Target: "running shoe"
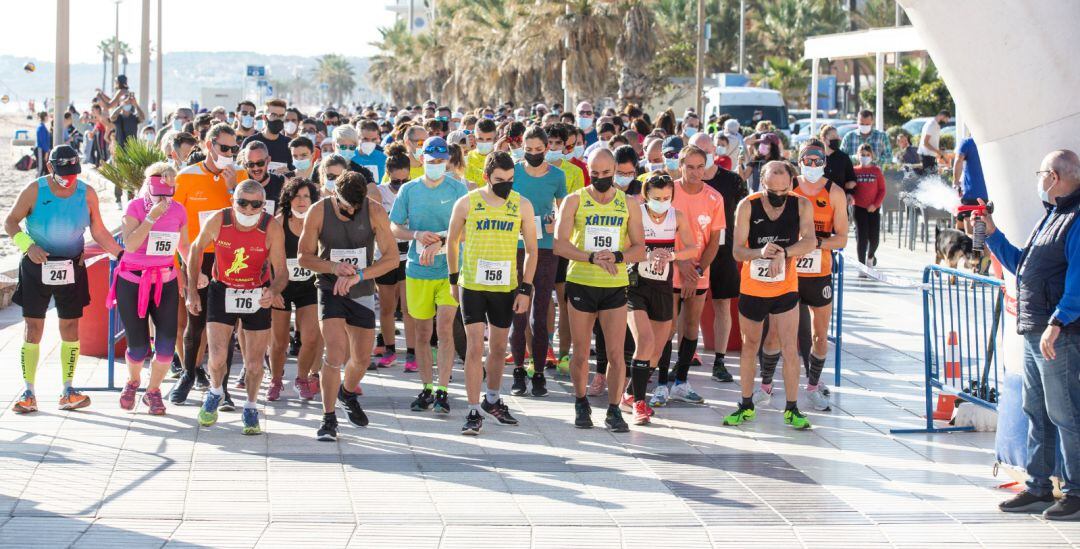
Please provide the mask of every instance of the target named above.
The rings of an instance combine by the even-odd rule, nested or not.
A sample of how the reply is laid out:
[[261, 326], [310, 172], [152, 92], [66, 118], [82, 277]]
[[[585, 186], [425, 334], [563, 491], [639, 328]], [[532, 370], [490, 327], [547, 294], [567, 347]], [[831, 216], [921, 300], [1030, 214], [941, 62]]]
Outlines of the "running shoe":
[[555, 368], [559, 362], [555, 356], [554, 352], [550, 346], [549, 346], [545, 363], [545, 368]]
[[461, 433], [464, 435], [474, 436], [479, 434], [482, 428], [483, 422], [483, 417], [477, 410], [470, 410], [469, 414], [467, 415], [465, 423], [462, 428]]
[[142, 404], [146, 406], [150, 415], [165, 415], [166, 409], [163, 403], [162, 395], [160, 389], [149, 390], [149, 388], [144, 394], [141, 400]]
[[1045, 510], [1042, 514], [1043, 519], [1057, 521], [1076, 521], [1080, 520], [1080, 496], [1069, 494], [1059, 500], [1052, 506]]
[[294, 357], [298, 356], [301, 343], [298, 333], [294, 331], [291, 336], [288, 351], [289, 356], [293, 356]]
[[208, 427], [214, 425], [218, 418], [218, 411], [223, 399], [223, 395], [216, 395], [210, 391], [207, 391], [203, 404], [198, 414], [198, 421], [201, 426]]
[[593, 422], [591, 418], [591, 407], [587, 400], [575, 401], [575, 427], [583, 429], [592, 428], [593, 426]]
[[435, 401], [433, 393], [430, 389], [424, 389], [419, 394], [415, 400], [410, 405], [411, 410], [415, 412], [424, 411], [432, 407]]
[[440, 414], [449, 414], [450, 408], [448, 394], [446, 391], [436, 390], [434, 397], [433, 412]]
[[[237, 389], [246, 389], [246, 373], [242, 368], [237, 380], [234, 386]], [[226, 382], [227, 385], [227, 379]]]
[[701, 366], [702, 364], [700, 357], [696, 351], [691, 359], [690, 366]]
[[418, 364], [415, 355], [411, 354], [406, 354], [404, 370], [407, 373], [414, 373], [418, 371]]
[[625, 420], [623, 419], [621, 410], [617, 407], [613, 408], [609, 408], [605, 420], [605, 425], [610, 432], [621, 433], [629, 432], [629, 427]]
[[133, 380], [126, 383], [120, 395], [119, 402], [122, 409], [130, 411], [134, 409], [136, 402], [136, 394], [140, 383]]
[[347, 395], [344, 390], [344, 387], [339, 387], [338, 399], [343, 403], [346, 408], [349, 421], [354, 424], [361, 427], [367, 426], [369, 422], [367, 415], [363, 410], [359, 402], [357, 394]]
[[604, 394], [606, 390], [606, 376], [603, 374], [595, 373], [593, 378], [587, 389], [587, 396], [599, 396]]
[[534, 397], [542, 397], [547, 395], [548, 391], [546, 387], [546, 378], [542, 372], [537, 372], [532, 375], [531, 382], [531, 395]]
[[812, 427], [809, 421], [797, 408], [784, 410], [784, 420], [785, 424], [789, 425], [796, 429], [808, 429]]
[[675, 384], [670, 391], [670, 399], [695, 404], [704, 404], [704, 399], [696, 393], [689, 382], [684, 382]]
[[620, 402], [619, 406], [622, 411], [626, 413], [632, 413], [634, 406], [634, 401], [633, 396], [628, 394], [624, 394]]
[[645, 425], [649, 423], [652, 413], [646, 402], [642, 400], [643, 401], [636, 401], [633, 406], [633, 420], [636, 425]]
[[526, 370], [521, 367], [516, 367], [513, 371], [513, 384], [511, 390], [511, 394], [515, 396], [522, 396], [526, 394], [527, 390], [527, 386], [526, 381], [528, 377]]
[[1038, 496], [1026, 490], [1024, 490], [1008, 500], [1003, 502], [998, 505], [999, 510], [1010, 513], [1042, 513], [1057, 502], [1051, 493], [1043, 496]]
[[807, 386], [806, 392], [813, 408], [819, 411], [830, 411], [830, 400], [829, 395], [822, 390], [822, 385], [816, 386]]
[[181, 376], [170, 392], [170, 402], [176, 405], [184, 405], [195, 383], [196, 377], [185, 373], [181, 375]]
[[873, 256], [868, 258], [868, 266], [872, 267], [876, 267], [878, 263], [877, 260], [876, 256]]
[[724, 383], [733, 382], [733, 377], [727, 369], [725, 365], [722, 363], [714, 363], [712, 370], [712, 374], [711, 378], [715, 381]]
[[267, 401], [276, 401], [280, 399], [283, 388], [283, 384], [282, 379], [278, 378], [272, 379], [269, 387], [267, 391]]
[[261, 430], [259, 422], [259, 415], [257, 410], [253, 408], [244, 408], [242, 412], [243, 432], [244, 435], [254, 435], [261, 434]]
[[231, 412], [236, 411], [236, 407], [232, 400], [230, 395], [225, 394], [222, 399], [220, 407], [220, 411]]
[[336, 417], [332, 415], [327, 416], [325, 414], [316, 437], [318, 441], [332, 442], [337, 440], [338, 432], [337, 434], [338, 425]]
[[723, 425], [730, 426], [739, 426], [746, 422], [753, 420], [756, 416], [756, 411], [753, 409], [744, 407], [740, 402], [740, 404], [736, 411], [724, 418]]
[[204, 391], [208, 389], [210, 384], [209, 379], [207, 373], [205, 369], [198, 366], [195, 370], [195, 376], [194, 383], [197, 390]]
[[752, 395], [752, 399], [755, 406], [768, 406], [772, 400], [772, 389], [771, 384], [767, 389], [761, 386], [756, 387]]
[[487, 398], [483, 397], [481, 404], [481, 409], [488, 414], [494, 417], [500, 424], [509, 425], [518, 425], [518, 420], [511, 415], [508, 408], [501, 398], [493, 404], [488, 402]]
[[62, 410], [72, 410], [84, 408], [90, 405], [91, 401], [89, 397], [78, 392], [72, 387], [67, 387], [59, 402], [59, 408]]
[[654, 393], [649, 402], [649, 404], [652, 408], [667, 406], [670, 391], [667, 385], [659, 385], [654, 389]]
[[522, 366], [525, 370], [528, 376], [533, 376], [536, 372], [534, 363], [531, 358], [526, 358], [523, 362], [523, 366]]
[[391, 368], [394, 366], [397, 359], [397, 355], [395, 351], [395, 353], [385, 353], [381, 356], [377, 362], [377, 368]]
[[307, 379], [301, 379], [300, 377], [296, 377], [293, 381], [293, 388], [296, 393], [297, 397], [303, 400], [308, 400], [310, 399]]
[[557, 376], [570, 377], [570, 357], [567, 355], [563, 355], [565, 356], [560, 357], [558, 361], [556, 373]]
[[819, 381], [818, 386], [818, 390], [823, 392], [823, 394], [827, 397], [831, 396], [831, 392], [830, 390], [825, 383]]
[[38, 409], [36, 398], [34, 394], [29, 390], [25, 390], [20, 399], [15, 402], [13, 406], [13, 411], [19, 414], [24, 414], [36, 412]]
[[170, 376], [174, 379], [179, 378], [179, 376], [183, 374], [183, 366], [178, 355], [174, 354], [171, 361], [170, 370]]

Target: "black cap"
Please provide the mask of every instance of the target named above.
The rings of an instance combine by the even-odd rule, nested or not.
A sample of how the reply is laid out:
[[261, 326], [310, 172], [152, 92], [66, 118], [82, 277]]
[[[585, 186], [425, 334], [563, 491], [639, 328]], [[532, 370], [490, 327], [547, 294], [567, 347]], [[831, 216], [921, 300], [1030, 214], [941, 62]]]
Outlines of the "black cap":
[[54, 174], [59, 176], [72, 175], [81, 173], [81, 165], [80, 158], [75, 149], [68, 145], [64, 144], [53, 148], [49, 155], [49, 163], [52, 165]]

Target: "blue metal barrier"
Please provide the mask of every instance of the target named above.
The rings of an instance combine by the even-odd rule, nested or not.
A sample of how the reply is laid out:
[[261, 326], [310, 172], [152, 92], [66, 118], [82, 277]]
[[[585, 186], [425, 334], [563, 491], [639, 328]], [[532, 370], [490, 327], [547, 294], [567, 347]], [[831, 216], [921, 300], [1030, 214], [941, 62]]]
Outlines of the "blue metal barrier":
[[963, 401], [996, 411], [999, 383], [1002, 378], [997, 352], [1003, 337], [1002, 320], [1004, 301], [1004, 281], [930, 264], [923, 272], [924, 359], [926, 427], [921, 429], [893, 429], [892, 433], [933, 433], [955, 431], [971, 431], [971, 427], [949, 427], [939, 428], [934, 425], [934, 391], [959, 397]]
[[[115, 307], [108, 309], [107, 319], [108, 327], [108, 346], [107, 353], [108, 363], [107, 368], [108, 384], [104, 387], [79, 388], [82, 390], [91, 391], [113, 391], [121, 389], [115, 383], [115, 373], [116, 359], [115, 352], [116, 344], [125, 337], [125, 331], [123, 327], [122, 322]], [[109, 259], [109, 266], [108, 283], [111, 284], [113, 279], [114, 271], [118, 266], [118, 260]], [[118, 236], [116, 240], [122, 244], [122, 242]]]
[[829, 329], [828, 340], [833, 343], [834, 355], [834, 386], [841, 386], [841, 355], [843, 340], [843, 302], [844, 280], [844, 255], [842, 250], [832, 250], [833, 270], [832, 290], [834, 299]]

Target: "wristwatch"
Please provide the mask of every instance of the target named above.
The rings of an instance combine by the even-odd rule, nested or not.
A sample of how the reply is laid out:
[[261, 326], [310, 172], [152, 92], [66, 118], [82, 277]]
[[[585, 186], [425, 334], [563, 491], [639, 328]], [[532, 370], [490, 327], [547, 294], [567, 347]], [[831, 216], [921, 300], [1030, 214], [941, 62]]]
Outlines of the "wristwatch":
[[1066, 325], [1058, 318], [1052, 316], [1049, 321], [1049, 325], [1061, 328], [1062, 328]]

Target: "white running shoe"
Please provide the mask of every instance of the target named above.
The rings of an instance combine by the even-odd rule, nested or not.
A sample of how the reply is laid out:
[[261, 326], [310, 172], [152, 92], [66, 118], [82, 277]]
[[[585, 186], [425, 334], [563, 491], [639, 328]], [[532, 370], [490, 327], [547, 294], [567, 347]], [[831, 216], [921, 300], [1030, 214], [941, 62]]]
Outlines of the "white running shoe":
[[704, 403], [704, 399], [694, 391], [689, 382], [684, 382], [673, 386], [670, 392], [670, 399], [691, 403], [698, 404]]
[[772, 393], [765, 391], [759, 386], [754, 389], [752, 396], [752, 400], [755, 406], [760, 406], [764, 407], [769, 405], [772, 400]]
[[662, 407], [667, 404], [669, 396], [669, 389], [667, 385], [658, 385], [655, 390], [649, 402], [649, 406], [654, 408], [658, 407]]
[[807, 390], [808, 397], [814, 409], [820, 411], [825, 411], [830, 410], [830, 400], [829, 395], [822, 390], [822, 386], [820, 384], [814, 391]]

